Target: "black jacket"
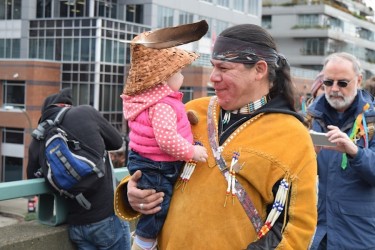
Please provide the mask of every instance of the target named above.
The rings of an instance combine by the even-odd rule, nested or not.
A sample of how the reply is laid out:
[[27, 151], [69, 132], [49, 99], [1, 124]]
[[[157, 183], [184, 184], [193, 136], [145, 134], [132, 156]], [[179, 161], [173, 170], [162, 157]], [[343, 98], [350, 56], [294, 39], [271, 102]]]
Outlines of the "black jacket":
[[[115, 150], [120, 148], [123, 142], [120, 134], [98, 111], [91, 106], [86, 105], [71, 107], [69, 111], [66, 113], [62, 122], [62, 126], [76, 136], [87, 145], [98, 152], [104, 152], [104, 150]], [[97, 222], [106, 218], [114, 214], [113, 199], [113, 185], [111, 167], [108, 159], [106, 162], [106, 172], [105, 176], [95, 183], [95, 187], [85, 193], [85, 197], [91, 202], [92, 208], [87, 210], [80, 206], [75, 200], [67, 199], [68, 203], [68, 224], [80, 225]], [[59, 94], [48, 97], [47, 98], [42, 108], [42, 115], [39, 122], [49, 119], [53, 119], [62, 107], [55, 104], [72, 104], [70, 94], [63, 90]], [[36, 178], [34, 174], [40, 169], [39, 155], [41, 142], [33, 138], [29, 148], [29, 159], [27, 169], [27, 178]]]

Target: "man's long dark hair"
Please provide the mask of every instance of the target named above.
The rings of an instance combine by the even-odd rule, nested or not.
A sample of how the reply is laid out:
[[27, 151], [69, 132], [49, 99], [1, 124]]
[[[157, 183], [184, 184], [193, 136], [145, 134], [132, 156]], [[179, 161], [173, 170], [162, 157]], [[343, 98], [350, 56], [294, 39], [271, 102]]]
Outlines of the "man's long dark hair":
[[[294, 103], [295, 101], [295, 88], [291, 80], [290, 69], [289, 65], [284, 57], [280, 56], [276, 64], [267, 62], [268, 66], [268, 78], [271, 83], [273, 83], [270, 89], [269, 95], [271, 99], [279, 95], [283, 96], [288, 102], [290, 104], [290, 108], [295, 111]], [[220, 36], [227, 37], [240, 40], [249, 42], [272, 48], [277, 51], [276, 45], [271, 35], [265, 30], [261, 27], [253, 24], [241, 24], [228, 28], [219, 34]]]

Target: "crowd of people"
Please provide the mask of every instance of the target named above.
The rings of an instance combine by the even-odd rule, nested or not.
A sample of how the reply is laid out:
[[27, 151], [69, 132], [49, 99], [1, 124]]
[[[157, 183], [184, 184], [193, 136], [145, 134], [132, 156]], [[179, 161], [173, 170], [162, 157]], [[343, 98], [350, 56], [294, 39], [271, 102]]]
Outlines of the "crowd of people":
[[[324, 133], [333, 146], [314, 146], [306, 125], [306, 119], [295, 108], [295, 90], [291, 79], [289, 62], [279, 51], [271, 35], [258, 25], [242, 24], [227, 28], [218, 35], [212, 50], [210, 81], [215, 91], [215, 96], [198, 98], [182, 105], [179, 89], [183, 82], [181, 69], [197, 58], [196, 54], [175, 48], [176, 44], [151, 47], [141, 42], [155, 31], [140, 34], [133, 40], [132, 53], [134, 59], [138, 53], [143, 56], [133, 61], [123, 96], [124, 114], [131, 128], [128, 162], [124, 164], [132, 171], [114, 189], [111, 173], [91, 194], [94, 207], [93, 211], [83, 211], [72, 200], [68, 219], [70, 237], [80, 249], [246, 249], [252, 250], [269, 249], [374, 249], [375, 243], [372, 231], [375, 227], [375, 142], [373, 137], [375, 129], [374, 88], [370, 79], [362, 89], [363, 76], [360, 63], [354, 55], [343, 52], [328, 55], [323, 62], [322, 70], [313, 83], [311, 90], [312, 97], [307, 107], [308, 127], [315, 131]], [[92, 143], [104, 142], [95, 146], [107, 150], [116, 150], [122, 146], [121, 136], [92, 108], [77, 106], [71, 120], [86, 119], [84, 114], [91, 114], [92, 122], [81, 122], [88, 125], [85, 134], [92, 139]], [[41, 121], [53, 115], [64, 105], [72, 105], [70, 94], [65, 91], [46, 99], [42, 112]], [[33, 179], [38, 169], [38, 145], [34, 140], [30, 146], [28, 176]], [[139, 219], [132, 245], [128, 221]], [[143, 71], [137, 66], [143, 63], [156, 70]], [[173, 65], [166, 70], [153, 68], [169, 62]], [[104, 246], [99, 241], [112, 236], [111, 243]], [[98, 124], [104, 131], [92, 130], [92, 124]], [[168, 37], [168, 29], [164, 29], [162, 35]], [[185, 44], [200, 38], [186, 39]]]

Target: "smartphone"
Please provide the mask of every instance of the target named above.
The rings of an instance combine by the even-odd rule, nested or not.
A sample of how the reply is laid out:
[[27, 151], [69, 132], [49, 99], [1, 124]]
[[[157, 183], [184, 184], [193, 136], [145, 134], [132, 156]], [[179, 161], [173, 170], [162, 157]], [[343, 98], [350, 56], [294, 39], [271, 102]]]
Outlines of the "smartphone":
[[310, 131], [310, 135], [312, 139], [314, 145], [317, 146], [324, 146], [333, 147], [337, 145], [329, 141], [326, 135], [326, 133], [318, 132], [311, 130]]

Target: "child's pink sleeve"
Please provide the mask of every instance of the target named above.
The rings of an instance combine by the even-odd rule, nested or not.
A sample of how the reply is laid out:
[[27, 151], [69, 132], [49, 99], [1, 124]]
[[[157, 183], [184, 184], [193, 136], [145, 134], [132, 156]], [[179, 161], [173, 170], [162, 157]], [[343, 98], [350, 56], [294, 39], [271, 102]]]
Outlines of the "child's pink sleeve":
[[182, 160], [187, 161], [191, 160], [194, 154], [194, 146], [177, 132], [177, 117], [173, 108], [168, 105], [163, 103], [160, 103], [155, 105], [150, 113], [150, 117], [156, 140], [161, 150], [174, 157], [178, 160]]

